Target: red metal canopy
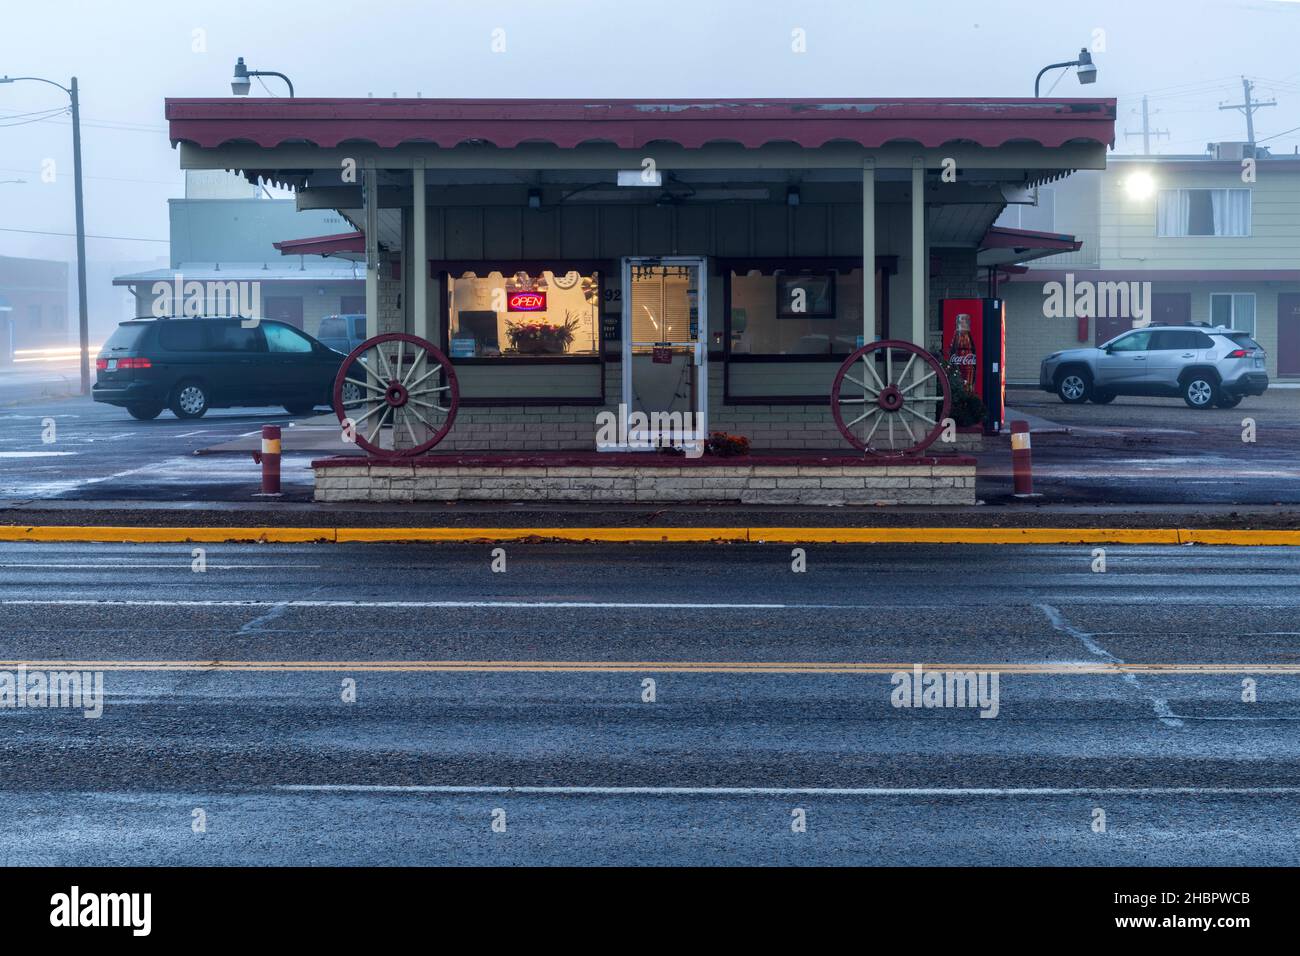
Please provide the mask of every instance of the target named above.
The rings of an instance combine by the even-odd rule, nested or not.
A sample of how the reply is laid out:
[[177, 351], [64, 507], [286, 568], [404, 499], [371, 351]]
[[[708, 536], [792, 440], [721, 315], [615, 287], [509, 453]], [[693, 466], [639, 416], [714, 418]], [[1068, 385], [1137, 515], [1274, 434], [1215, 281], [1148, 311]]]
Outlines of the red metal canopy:
[[329, 255], [343, 252], [354, 253], [364, 253], [365, 247], [364, 234], [359, 231], [347, 233], [287, 240], [272, 243], [273, 247], [280, 251], [283, 255]]
[[900, 141], [934, 148], [951, 143], [971, 143], [990, 148], [1023, 141], [1053, 148], [1075, 141], [1114, 145], [1115, 99], [962, 99], [566, 100], [324, 99], [168, 98], [165, 105], [171, 140], [209, 148], [248, 141], [264, 148], [299, 142], [329, 148], [348, 142], [367, 142], [387, 149], [405, 143], [427, 143], [448, 149], [464, 143], [488, 143], [505, 149], [534, 141], [568, 149], [584, 143], [610, 143], [625, 149], [666, 142], [693, 149], [714, 142], [734, 142], [751, 149], [770, 143], [794, 143], [811, 149], [837, 141], [873, 148]]

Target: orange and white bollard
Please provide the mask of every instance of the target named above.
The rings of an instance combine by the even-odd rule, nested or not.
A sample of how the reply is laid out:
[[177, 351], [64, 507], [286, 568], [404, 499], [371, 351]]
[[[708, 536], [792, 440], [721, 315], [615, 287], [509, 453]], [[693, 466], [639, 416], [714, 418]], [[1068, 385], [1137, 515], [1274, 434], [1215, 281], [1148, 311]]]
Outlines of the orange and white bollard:
[[253, 460], [261, 464], [262, 471], [261, 480], [261, 495], [279, 495], [281, 491], [280, 475], [281, 457], [281, 427], [276, 425], [263, 425], [261, 432], [261, 451], [254, 453]]
[[1014, 496], [1019, 497], [1033, 496], [1031, 440], [1028, 422], [1021, 420], [1011, 421], [1011, 438]]

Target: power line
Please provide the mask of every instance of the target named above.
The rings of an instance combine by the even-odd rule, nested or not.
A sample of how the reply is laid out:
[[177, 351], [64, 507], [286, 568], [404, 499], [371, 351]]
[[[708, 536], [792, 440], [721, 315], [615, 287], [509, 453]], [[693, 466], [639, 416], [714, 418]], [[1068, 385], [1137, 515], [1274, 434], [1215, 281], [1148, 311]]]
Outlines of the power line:
[[[162, 243], [169, 243], [170, 239], [157, 239], [138, 237], [95, 235], [87, 234], [86, 238], [121, 241], [132, 241]], [[75, 236], [77, 233], [38, 230], [4, 227], [0, 227], [0, 232], [7, 232], [56, 236]]]
[[1220, 110], [1236, 109], [1242, 111], [1246, 118], [1247, 130], [1247, 141], [1250, 145], [1255, 143], [1254, 126], [1254, 113], [1260, 108], [1278, 105], [1276, 100], [1264, 101], [1252, 101], [1253, 83], [1243, 75], [1241, 79], [1243, 88], [1244, 100], [1243, 104], [1224, 104], [1219, 106]]

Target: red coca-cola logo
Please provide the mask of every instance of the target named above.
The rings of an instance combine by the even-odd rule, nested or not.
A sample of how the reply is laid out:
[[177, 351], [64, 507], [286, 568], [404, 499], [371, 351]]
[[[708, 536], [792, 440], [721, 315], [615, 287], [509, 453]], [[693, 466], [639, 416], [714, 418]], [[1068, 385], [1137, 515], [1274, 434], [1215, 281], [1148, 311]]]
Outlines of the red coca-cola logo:
[[974, 366], [976, 363], [976, 355], [972, 352], [957, 352], [952, 355], [950, 359], [951, 363], [957, 365], [969, 365]]

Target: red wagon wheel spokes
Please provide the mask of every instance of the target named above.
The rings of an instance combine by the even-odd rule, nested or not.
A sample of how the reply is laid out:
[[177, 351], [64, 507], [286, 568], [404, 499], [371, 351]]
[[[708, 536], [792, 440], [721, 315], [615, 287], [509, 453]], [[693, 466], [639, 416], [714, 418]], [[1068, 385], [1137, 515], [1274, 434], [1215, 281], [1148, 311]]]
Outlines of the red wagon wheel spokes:
[[950, 407], [950, 397], [947, 377], [937, 360], [928, 352], [908, 342], [888, 340], [871, 343], [857, 350], [843, 362], [834, 380], [831, 396], [832, 414], [837, 426], [848, 441], [858, 449], [868, 453], [897, 456], [919, 452], [934, 442], [940, 435]]
[[376, 457], [387, 458], [417, 455], [435, 446], [453, 425], [459, 403], [459, 391], [455, 372], [446, 356], [429, 342], [407, 333], [387, 333], [364, 341], [343, 362], [335, 381], [334, 406], [341, 423], [351, 432], [357, 445]]

